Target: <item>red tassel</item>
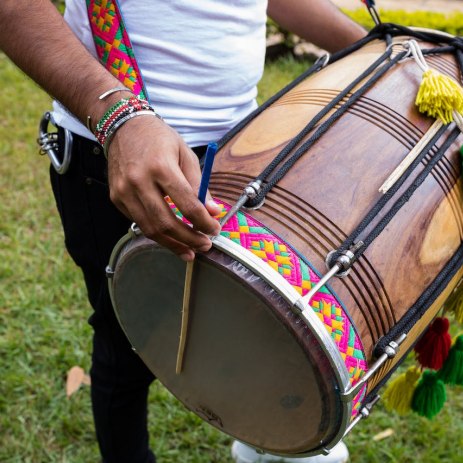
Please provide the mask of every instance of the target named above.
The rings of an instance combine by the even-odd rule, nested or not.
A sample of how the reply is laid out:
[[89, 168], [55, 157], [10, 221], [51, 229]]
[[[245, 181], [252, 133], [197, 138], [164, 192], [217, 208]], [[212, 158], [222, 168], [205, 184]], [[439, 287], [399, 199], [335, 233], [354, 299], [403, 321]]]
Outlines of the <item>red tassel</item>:
[[414, 349], [417, 355], [418, 362], [424, 367], [436, 370], [441, 369], [449, 353], [452, 341], [448, 332], [449, 326], [449, 322], [447, 318], [436, 318], [430, 326], [427, 331], [417, 343]]

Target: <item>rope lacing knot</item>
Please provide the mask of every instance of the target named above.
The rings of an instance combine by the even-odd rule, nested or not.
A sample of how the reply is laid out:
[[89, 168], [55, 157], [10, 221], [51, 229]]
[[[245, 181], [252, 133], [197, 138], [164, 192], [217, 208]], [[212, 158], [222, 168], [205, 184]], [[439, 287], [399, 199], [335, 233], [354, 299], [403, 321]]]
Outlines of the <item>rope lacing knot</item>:
[[452, 40], [451, 40], [449, 44], [456, 49], [462, 51], [463, 53], [463, 38], [459, 37], [456, 37]]
[[384, 38], [388, 35], [392, 34], [395, 31], [397, 31], [396, 25], [395, 25], [391, 23], [385, 23], [381, 22], [371, 29], [368, 35], [378, 35], [383, 38]]

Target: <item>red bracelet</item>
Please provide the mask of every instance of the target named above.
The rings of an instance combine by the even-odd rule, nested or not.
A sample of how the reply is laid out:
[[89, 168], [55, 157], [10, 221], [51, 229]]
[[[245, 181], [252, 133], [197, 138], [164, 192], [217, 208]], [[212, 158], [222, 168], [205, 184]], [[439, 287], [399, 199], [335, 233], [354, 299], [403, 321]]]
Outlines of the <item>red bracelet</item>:
[[146, 100], [141, 100], [134, 96], [127, 99], [122, 99], [112, 106], [108, 110], [103, 116], [97, 124], [95, 128], [95, 135], [99, 143], [104, 147], [108, 133], [112, 132], [112, 127], [120, 120], [124, 118], [129, 114], [141, 111], [151, 111], [156, 115], [154, 108], [152, 108]]

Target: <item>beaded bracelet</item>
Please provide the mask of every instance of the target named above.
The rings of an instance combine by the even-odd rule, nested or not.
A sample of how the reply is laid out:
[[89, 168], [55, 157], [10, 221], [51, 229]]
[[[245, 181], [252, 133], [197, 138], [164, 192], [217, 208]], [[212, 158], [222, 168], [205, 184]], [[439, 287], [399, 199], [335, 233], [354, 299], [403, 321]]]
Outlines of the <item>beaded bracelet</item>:
[[97, 124], [95, 128], [95, 135], [99, 143], [103, 146], [105, 146], [106, 140], [109, 134], [115, 132], [114, 127], [119, 128], [122, 124], [117, 123], [123, 119], [125, 123], [128, 119], [124, 119], [128, 115], [137, 113], [143, 111], [147, 111], [160, 118], [157, 114], [153, 107], [151, 107], [147, 101], [133, 96], [133, 97], [122, 99], [112, 106], [110, 107]]
[[108, 152], [110, 144], [114, 135], [119, 128], [125, 123], [131, 119], [137, 117], [147, 115], [160, 118], [154, 111], [150, 110], [141, 110], [139, 111], [130, 113], [119, 119], [110, 127], [106, 136], [103, 146], [103, 152], [106, 159], [108, 159]]
[[[98, 98], [99, 100], [103, 100], [107, 97], [117, 92], [128, 92], [133, 94], [133, 92], [128, 88], [124, 86], [119, 86], [110, 89], [101, 94]], [[86, 122], [86, 126], [89, 131], [93, 132], [91, 125], [92, 123], [91, 116], [87, 114]]]

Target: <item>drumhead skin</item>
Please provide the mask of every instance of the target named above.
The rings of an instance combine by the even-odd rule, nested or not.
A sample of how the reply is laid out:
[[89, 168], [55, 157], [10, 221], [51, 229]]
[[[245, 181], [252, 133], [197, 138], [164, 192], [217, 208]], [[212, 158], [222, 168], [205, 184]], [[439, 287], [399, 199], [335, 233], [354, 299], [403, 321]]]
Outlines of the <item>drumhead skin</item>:
[[112, 295], [120, 323], [137, 353], [163, 384], [192, 411], [217, 428], [255, 447], [279, 454], [318, 453], [338, 436], [346, 421], [346, 404], [340, 401], [338, 373], [315, 335], [292, 311], [287, 301], [256, 274], [229, 256], [215, 249], [195, 259], [190, 308], [190, 321], [188, 329], [183, 371], [176, 375], [176, 364], [182, 316], [182, 304], [186, 265], [175, 255], [143, 237], [139, 237], [121, 254], [112, 286]]

